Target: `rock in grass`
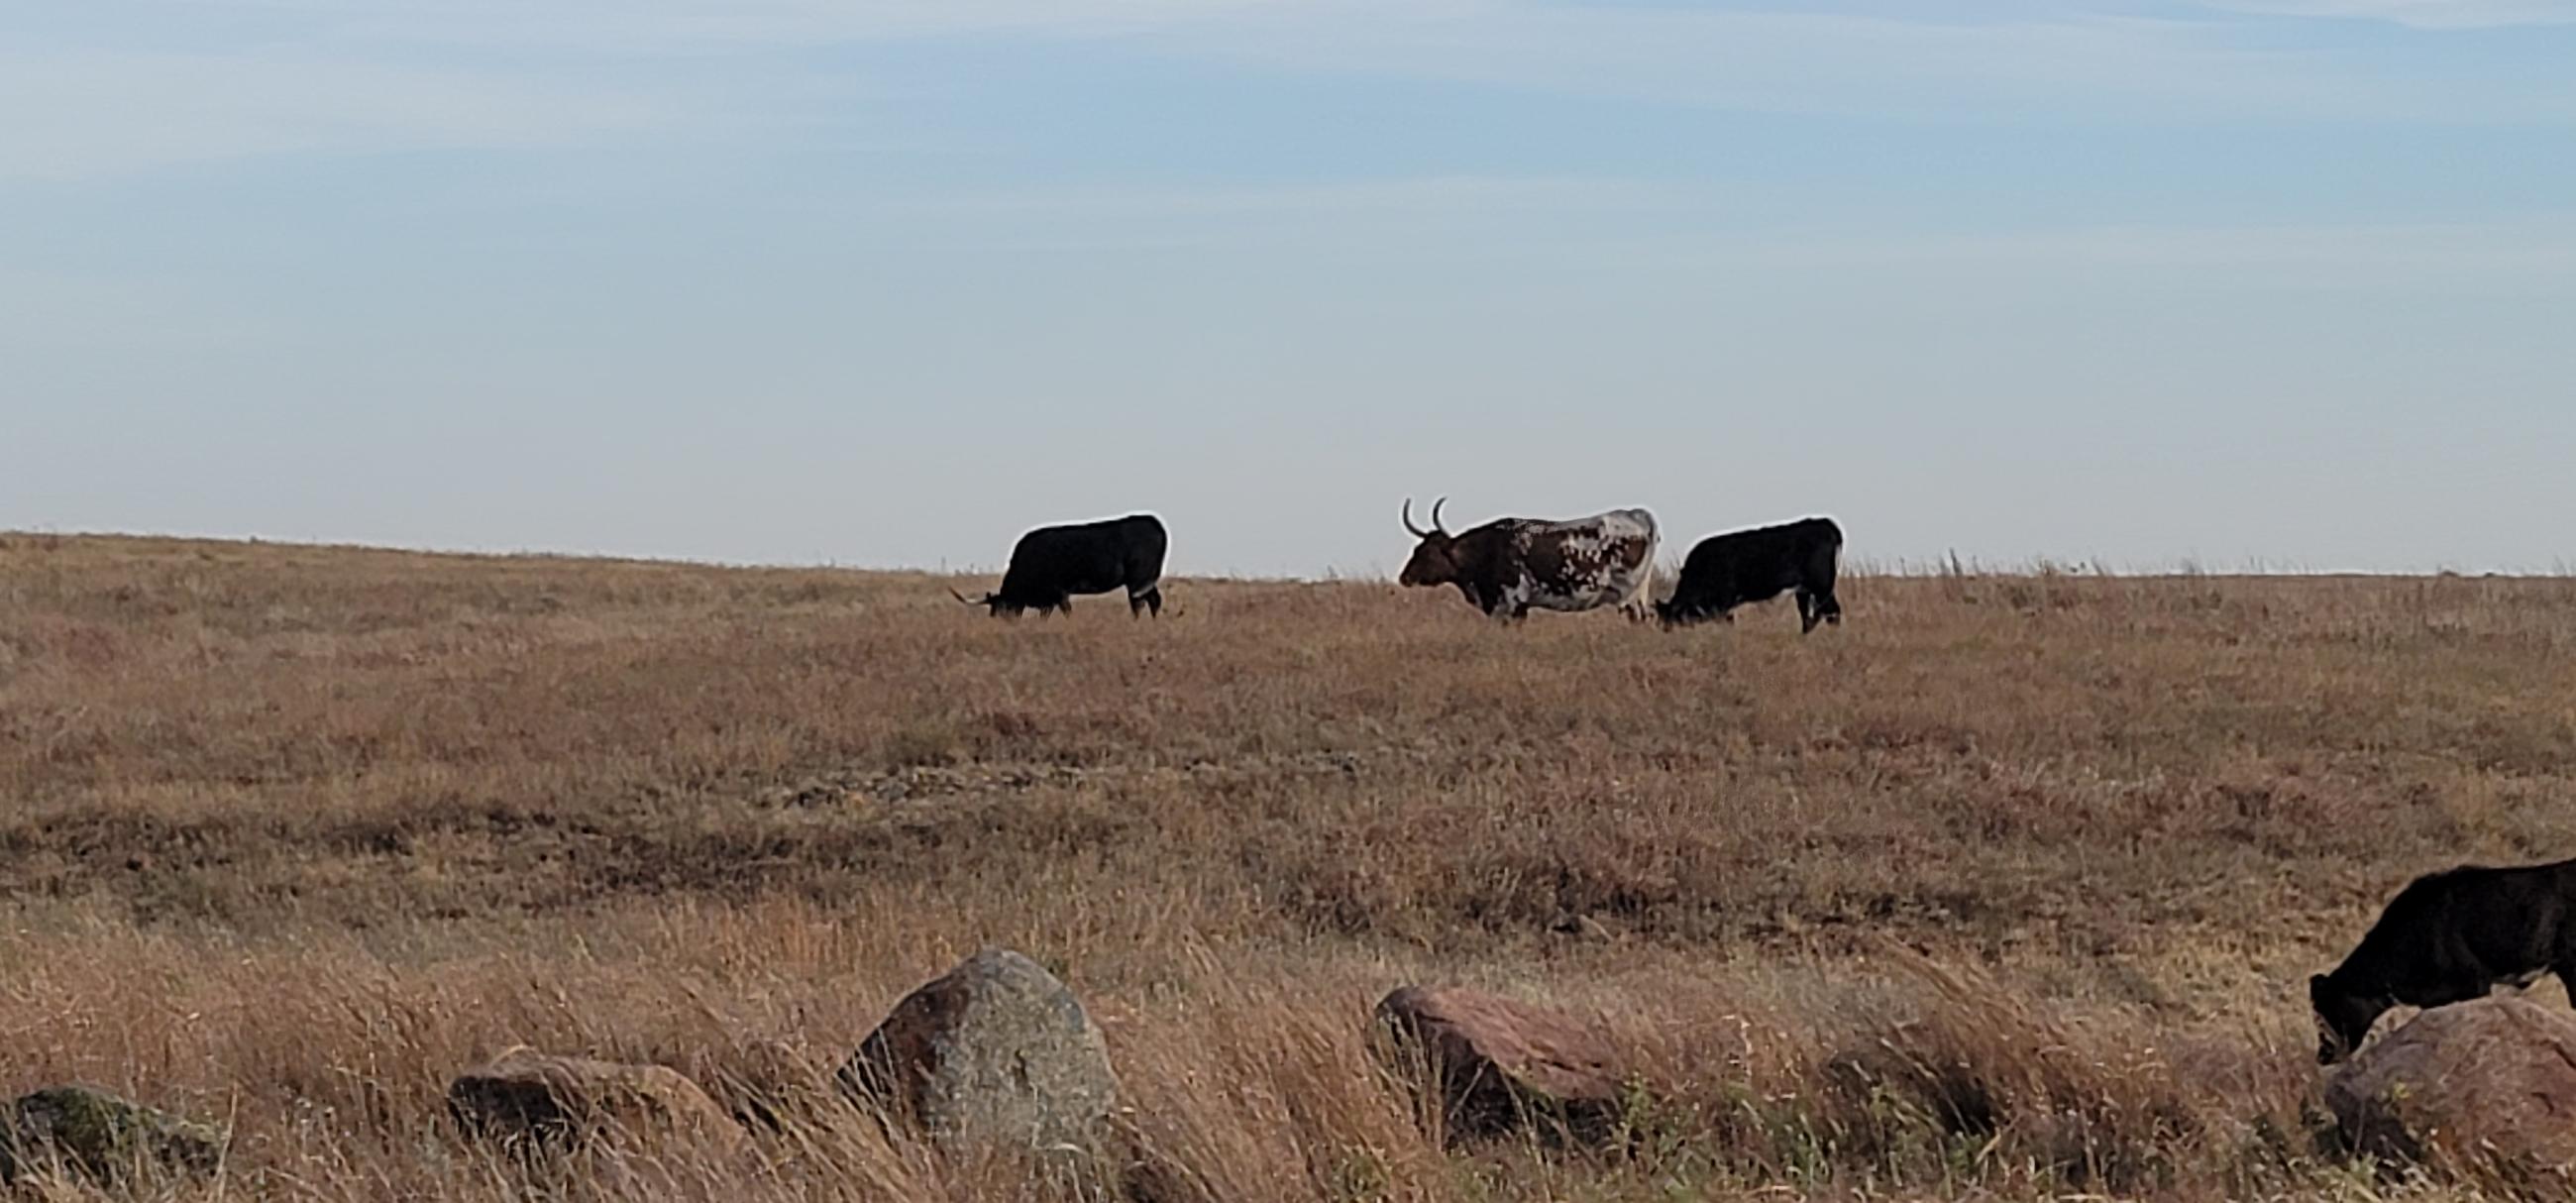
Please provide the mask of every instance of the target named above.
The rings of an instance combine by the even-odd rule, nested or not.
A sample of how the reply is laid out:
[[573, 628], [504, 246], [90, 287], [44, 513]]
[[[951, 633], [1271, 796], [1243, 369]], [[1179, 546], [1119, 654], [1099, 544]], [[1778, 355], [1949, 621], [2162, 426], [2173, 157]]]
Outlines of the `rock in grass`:
[[2377, 1156], [2441, 1163], [2464, 1169], [2559, 1175], [2576, 1169], [2576, 1016], [2517, 997], [2493, 997], [2424, 1011], [2349, 1062], [2328, 1083], [2326, 1097], [2349, 1144]]
[[447, 1094], [448, 1107], [461, 1128], [477, 1136], [536, 1147], [566, 1147], [620, 1136], [660, 1146], [676, 1141], [714, 1151], [731, 1151], [745, 1142], [744, 1132], [696, 1083], [675, 1069], [554, 1055], [519, 1046], [454, 1079]]
[[1470, 989], [1409, 986], [1390, 992], [1376, 1008], [1377, 1019], [1396, 1039], [1399, 1049], [1429, 1075], [1428, 1085], [1437, 1090], [1449, 1133], [1459, 1136], [1489, 1136], [1533, 1125], [1563, 1135], [1590, 1138], [1606, 1130], [1616, 1118], [1625, 1093], [1627, 1072], [1618, 1051], [1593, 1027], [1564, 1013]]
[[1098, 1151], [1119, 1091], [1103, 1035], [1077, 998], [1062, 982], [1026, 956], [1009, 950], [985, 950], [901, 1000], [836, 1075], [844, 1093], [919, 1131], [943, 1148]]
[[40, 1090], [18, 1098], [11, 1106], [4, 1132], [0, 1132], [0, 1181], [11, 1181], [56, 1164], [98, 1180], [117, 1182], [139, 1167], [154, 1167], [166, 1172], [193, 1173], [212, 1169], [220, 1160], [225, 1143], [224, 1133], [214, 1126], [193, 1122], [84, 1085], [63, 1085]]

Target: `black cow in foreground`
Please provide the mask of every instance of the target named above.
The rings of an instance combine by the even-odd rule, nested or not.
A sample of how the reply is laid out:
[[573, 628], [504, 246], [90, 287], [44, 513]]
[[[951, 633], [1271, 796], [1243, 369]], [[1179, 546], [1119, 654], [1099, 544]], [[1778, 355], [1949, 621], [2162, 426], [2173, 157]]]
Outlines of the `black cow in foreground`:
[[1785, 590], [1794, 590], [1804, 634], [1823, 621], [1839, 625], [1842, 610], [1834, 594], [1843, 534], [1830, 518], [1812, 517], [1787, 524], [1720, 534], [1702, 540], [1688, 553], [1672, 596], [1655, 607], [1666, 628], [1715, 619], [1731, 621], [1730, 611], [1738, 605], [1770, 599]]
[[2576, 872], [2576, 860], [2521, 867], [2460, 867], [2416, 878], [2389, 902], [2374, 925], [2338, 968], [2310, 978], [2310, 995], [2321, 1037], [2318, 1061], [2330, 1065], [2355, 1050], [2381, 1015], [2397, 1004], [2428, 1008], [2485, 997], [2497, 984], [2524, 986], [2549, 972], [2576, 991]]
[[1161, 521], [1148, 513], [1094, 522], [1038, 528], [1023, 535], [1016, 544], [999, 590], [973, 600], [950, 589], [965, 604], [987, 606], [990, 614], [1015, 616], [1028, 609], [1069, 613], [1071, 595], [1104, 593], [1125, 588], [1133, 615], [1149, 611], [1158, 618], [1163, 600], [1158, 587], [1167, 548], [1167, 533]]

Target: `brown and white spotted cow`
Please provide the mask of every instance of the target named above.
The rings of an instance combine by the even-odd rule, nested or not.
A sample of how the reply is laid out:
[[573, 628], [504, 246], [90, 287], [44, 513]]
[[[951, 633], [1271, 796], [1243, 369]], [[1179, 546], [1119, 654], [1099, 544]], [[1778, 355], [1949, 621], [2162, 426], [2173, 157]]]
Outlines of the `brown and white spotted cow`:
[[1448, 533], [1439, 517], [1445, 498], [1435, 503], [1429, 532], [1413, 526], [1408, 498], [1401, 515], [1405, 529], [1419, 540], [1398, 581], [1406, 587], [1456, 585], [1469, 602], [1490, 616], [1507, 621], [1521, 619], [1531, 608], [1574, 612], [1617, 605], [1637, 621], [1649, 617], [1658, 532], [1653, 515], [1641, 508], [1622, 509], [1571, 521], [1500, 518], [1460, 534]]

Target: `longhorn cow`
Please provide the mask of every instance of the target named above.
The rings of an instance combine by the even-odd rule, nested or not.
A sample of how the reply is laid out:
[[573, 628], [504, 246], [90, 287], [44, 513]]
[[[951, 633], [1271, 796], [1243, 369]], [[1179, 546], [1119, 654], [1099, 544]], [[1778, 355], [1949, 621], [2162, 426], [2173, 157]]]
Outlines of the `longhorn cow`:
[[1403, 527], [1419, 541], [1398, 579], [1406, 587], [1456, 586], [1469, 602], [1493, 618], [1508, 621], [1523, 618], [1529, 610], [1581, 611], [1616, 605], [1637, 621], [1648, 617], [1658, 535], [1654, 517], [1642, 508], [1620, 509], [1566, 522], [1502, 517], [1460, 534], [1451, 534], [1440, 520], [1446, 497], [1434, 504], [1429, 531], [1413, 525], [1408, 498], [1402, 512]]

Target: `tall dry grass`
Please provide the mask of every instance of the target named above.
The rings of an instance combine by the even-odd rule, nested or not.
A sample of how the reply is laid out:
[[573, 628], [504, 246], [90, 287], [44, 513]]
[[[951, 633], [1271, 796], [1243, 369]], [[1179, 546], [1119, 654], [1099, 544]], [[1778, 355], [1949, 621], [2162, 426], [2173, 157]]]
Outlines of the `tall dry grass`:
[[[120, 1187], [150, 1197], [789, 1198], [1519, 1199], [1823, 1196], [2380, 1197], [2457, 1191], [2344, 1161], [2323, 1138], [2299, 980], [2336, 958], [2408, 876], [2455, 862], [2575, 856], [2576, 581], [1953, 575], [1852, 580], [1846, 626], [1802, 640], [1780, 608], [1672, 636], [1593, 615], [1494, 628], [1454, 599], [1377, 584], [1178, 583], [1178, 617], [1136, 624], [1112, 600], [1060, 621], [993, 622], [954, 604], [935, 577], [11, 534], [0, 542], [0, 867], [11, 935], [0, 943], [0, 1089], [86, 1079], [235, 1127], [222, 1180]], [[506, 1044], [672, 1063], [719, 1087], [777, 1073], [782, 1054], [828, 1070], [903, 990], [988, 942], [1038, 955], [1095, 1003], [1129, 1088], [1127, 1161], [1061, 1183], [1014, 1164], [957, 1165], [826, 1114], [739, 1164], [641, 1148], [577, 1166], [503, 1163], [446, 1130], [438, 1099], [448, 1075]], [[1614, 1148], [1450, 1144], [1368, 1045], [1368, 1006], [1406, 980], [1459, 980], [1596, 1014], [1636, 1056], [1635, 1098]]]

